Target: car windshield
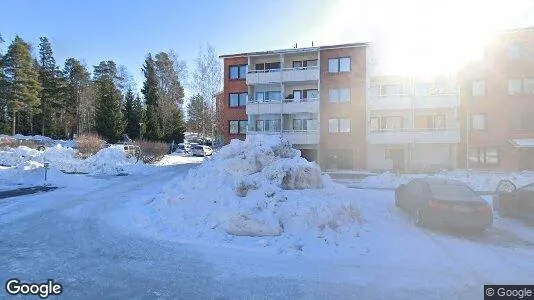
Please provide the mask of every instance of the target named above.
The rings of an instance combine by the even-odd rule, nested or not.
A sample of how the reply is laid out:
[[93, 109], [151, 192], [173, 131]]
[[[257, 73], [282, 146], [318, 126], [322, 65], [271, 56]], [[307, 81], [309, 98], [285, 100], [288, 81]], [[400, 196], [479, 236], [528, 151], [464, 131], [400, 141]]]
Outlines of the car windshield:
[[450, 198], [463, 198], [477, 196], [477, 194], [467, 186], [459, 184], [445, 184], [447, 183], [438, 184], [432, 183], [434, 184], [429, 184], [430, 192], [435, 196], [441, 197], [449, 199]]

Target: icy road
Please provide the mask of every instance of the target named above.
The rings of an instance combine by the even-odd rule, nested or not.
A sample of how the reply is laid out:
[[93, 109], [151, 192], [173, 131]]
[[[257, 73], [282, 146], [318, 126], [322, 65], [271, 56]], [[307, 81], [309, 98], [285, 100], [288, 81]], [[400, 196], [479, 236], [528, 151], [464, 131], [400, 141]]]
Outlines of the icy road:
[[[516, 221], [497, 219], [494, 229], [481, 236], [463, 237], [438, 233], [414, 227], [406, 216], [394, 207], [392, 192], [354, 190], [355, 197], [362, 198], [362, 213], [367, 221], [360, 245], [350, 257], [341, 257], [329, 252], [321, 257], [288, 254], [270, 255], [250, 249], [237, 249], [186, 244], [148, 238], [136, 229], [117, 226], [116, 216], [127, 215], [131, 201], [148, 201], [161, 190], [165, 183], [178, 174], [184, 174], [191, 165], [159, 167], [145, 174], [103, 179], [88, 179], [77, 184], [48, 193], [0, 200], [0, 281], [4, 284], [8, 278], [16, 277], [25, 282], [43, 282], [50, 278], [62, 284], [64, 292], [57, 298], [74, 299], [483, 299], [482, 284], [534, 283], [534, 229]], [[9, 298], [2, 286], [0, 298]]]

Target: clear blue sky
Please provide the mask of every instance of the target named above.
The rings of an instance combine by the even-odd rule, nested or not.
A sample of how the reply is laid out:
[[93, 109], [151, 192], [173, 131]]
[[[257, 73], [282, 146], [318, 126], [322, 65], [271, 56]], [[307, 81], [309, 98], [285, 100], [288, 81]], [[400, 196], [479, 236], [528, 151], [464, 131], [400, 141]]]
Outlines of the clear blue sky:
[[0, 13], [0, 32], [6, 41], [2, 49], [18, 34], [32, 45], [36, 54], [40, 36], [47, 36], [51, 41], [56, 60], [61, 65], [68, 56], [82, 59], [90, 67], [103, 60], [113, 59], [117, 64], [125, 65], [138, 84], [142, 81], [141, 67], [146, 54], [173, 49], [179, 57], [187, 62], [188, 68], [192, 68], [198, 49], [202, 44], [211, 43], [219, 54], [258, 50], [275, 47], [289, 48], [298, 39], [299, 35], [320, 25], [329, 1], [311, 0], [284, 1], [280, 0], [258, 1], [249, 0], [207, 1], [193, 1], [159, 0], [148, 1], [132, 0], [40, 1], [19, 0], [15, 1], [3, 1]]
[[124, 65], [133, 76], [139, 88], [143, 78], [140, 70], [146, 53], [172, 50], [192, 68], [199, 47], [207, 42], [213, 45], [219, 54], [226, 54], [270, 49], [291, 48], [296, 43], [301, 47], [310, 46], [312, 39], [318, 45], [366, 41], [372, 41], [383, 71], [387, 73], [436, 73], [453, 71], [467, 61], [480, 58], [484, 45], [491, 36], [506, 28], [534, 25], [534, 2], [529, 0], [487, 1], [448, 0], [444, 1], [410, 0], [198, 0], [56, 0], [50, 1], [32, 0], [3, 0], [0, 12], [0, 32], [8, 44], [18, 34], [37, 49], [39, 36], [47, 36], [51, 41], [57, 62], [61, 65], [67, 57], [74, 57], [85, 61], [92, 72], [92, 66], [103, 60], [113, 60], [120, 65]]

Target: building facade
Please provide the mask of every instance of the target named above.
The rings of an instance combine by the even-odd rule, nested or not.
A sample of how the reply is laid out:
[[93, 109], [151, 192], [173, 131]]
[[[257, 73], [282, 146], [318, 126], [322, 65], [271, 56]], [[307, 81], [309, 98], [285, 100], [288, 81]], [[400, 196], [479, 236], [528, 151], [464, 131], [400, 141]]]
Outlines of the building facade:
[[508, 31], [495, 38], [493, 42], [488, 45], [483, 60], [466, 66], [459, 74], [461, 90], [461, 104], [459, 116], [462, 129], [458, 155], [458, 164], [459, 168], [498, 170], [534, 169], [534, 28], [526, 28], [519, 30]]
[[370, 88], [367, 103], [367, 140], [368, 148], [367, 165], [370, 170], [391, 170], [424, 171], [440, 169], [452, 169], [456, 167], [458, 145], [460, 141], [460, 129], [458, 120], [459, 92], [454, 78], [446, 77], [427, 79], [423, 79], [411, 77], [373, 76], [370, 80]]
[[357, 169], [366, 168], [366, 145], [365, 138], [367, 75], [367, 43], [354, 43], [350, 44], [223, 55], [225, 75], [221, 114], [221, 126], [226, 142], [234, 138], [244, 138], [246, 134], [267, 134], [280, 135], [287, 139], [309, 160], [318, 162], [323, 169]]

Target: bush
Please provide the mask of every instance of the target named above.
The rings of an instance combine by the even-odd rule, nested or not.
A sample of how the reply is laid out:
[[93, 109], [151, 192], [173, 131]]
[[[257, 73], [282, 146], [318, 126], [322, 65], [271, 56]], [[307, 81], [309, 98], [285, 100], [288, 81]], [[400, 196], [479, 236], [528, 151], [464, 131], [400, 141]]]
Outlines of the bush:
[[20, 146], [25, 146], [32, 149], [39, 149], [41, 145], [37, 142], [33, 140], [27, 140], [7, 139], [2, 139], [4, 140], [0, 140], [0, 149], [12, 148], [16, 148]]
[[76, 145], [78, 152], [81, 157], [86, 158], [95, 154], [99, 151], [104, 148], [105, 141], [97, 134], [82, 134], [76, 138]]
[[136, 141], [135, 144], [140, 147], [141, 153], [140, 157], [144, 163], [153, 163], [158, 161], [162, 159], [164, 155], [168, 154], [170, 147], [167, 143], [152, 141], [142, 140], [140, 141]]

